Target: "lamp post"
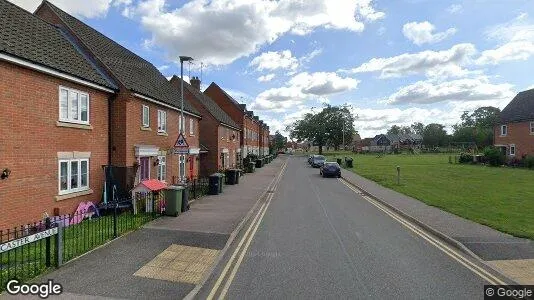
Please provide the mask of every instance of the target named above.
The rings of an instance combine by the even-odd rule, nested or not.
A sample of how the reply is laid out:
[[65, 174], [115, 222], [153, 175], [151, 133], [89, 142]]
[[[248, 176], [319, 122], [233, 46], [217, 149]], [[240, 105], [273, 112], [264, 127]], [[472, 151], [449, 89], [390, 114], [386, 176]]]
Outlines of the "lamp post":
[[184, 56], [180, 56], [181, 74], [181, 114], [180, 119], [181, 117], [180, 123], [181, 125], [179, 130], [182, 135], [184, 132], [183, 128], [184, 128], [183, 116], [184, 104], [184, 93], [183, 74], [183, 65], [184, 61], [192, 61], [193, 59], [192, 57]]
[[[183, 62], [186, 61], [192, 61], [193, 59], [192, 57], [186, 56], [180, 56], [181, 76], [181, 109], [180, 120], [179, 125], [180, 123], [180, 129], [179, 127], [180, 134], [185, 134], [183, 129], [185, 126], [184, 122], [185, 123], [183, 115], [184, 113], [184, 98], [183, 67]], [[183, 167], [182, 165], [182, 161], [179, 157], [179, 165], [180, 169], [179, 172], [180, 178], [180, 182], [183, 183], [185, 182], [185, 158], [183, 161]]]

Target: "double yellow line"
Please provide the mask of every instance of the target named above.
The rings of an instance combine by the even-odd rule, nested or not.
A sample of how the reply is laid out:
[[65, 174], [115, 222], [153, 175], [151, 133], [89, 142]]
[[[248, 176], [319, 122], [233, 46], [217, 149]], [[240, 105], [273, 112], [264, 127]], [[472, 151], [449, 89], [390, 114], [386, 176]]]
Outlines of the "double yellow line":
[[356, 193], [361, 195], [366, 200], [398, 222], [437, 248], [458, 262], [462, 265], [476, 274], [491, 284], [496, 285], [505, 285], [507, 284], [487, 271], [469, 260], [457, 251], [446, 245], [435, 237], [429, 234], [417, 226], [408, 221], [403, 217], [384, 205], [380, 203], [376, 200], [366, 195], [361, 191], [343, 179], [339, 179], [340, 182]]
[[[287, 164], [287, 160], [282, 167], [281, 170], [273, 184], [269, 187], [266, 201], [262, 205], [256, 214], [253, 220], [246, 231], [223, 270], [207, 298], [209, 300], [214, 299], [218, 292], [221, 290], [217, 299], [224, 299], [229, 289], [242, 262], [251, 243], [264, 216], [269, 206], [274, 195], [274, 193], [284, 173]], [[222, 283], [226, 279], [225, 285], [221, 287]]]

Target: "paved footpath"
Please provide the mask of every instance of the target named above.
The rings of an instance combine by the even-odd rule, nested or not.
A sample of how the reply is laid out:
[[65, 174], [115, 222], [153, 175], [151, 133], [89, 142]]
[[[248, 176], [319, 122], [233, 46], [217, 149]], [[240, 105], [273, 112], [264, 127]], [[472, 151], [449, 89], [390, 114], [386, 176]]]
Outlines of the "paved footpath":
[[127, 299], [180, 299], [186, 296], [209, 272], [217, 260], [217, 256], [227, 243], [232, 234], [265, 192], [287, 158], [281, 157], [253, 173], [241, 177], [239, 185], [225, 186], [222, 194], [214, 196], [205, 196], [193, 202], [189, 211], [177, 217], [162, 217], [146, 225], [141, 229], [115, 240], [108, 244], [75, 260], [44, 276], [37, 278], [34, 282], [46, 282], [49, 278], [61, 284], [65, 292], [59, 299], [102, 299], [106, 298]]
[[415, 220], [422, 225], [442, 234], [453, 243], [458, 242], [458, 246], [479, 257], [488, 265], [520, 284], [534, 284], [534, 241], [515, 237], [444, 211], [415, 199], [387, 188], [347, 170], [342, 170], [343, 178], [375, 198]]

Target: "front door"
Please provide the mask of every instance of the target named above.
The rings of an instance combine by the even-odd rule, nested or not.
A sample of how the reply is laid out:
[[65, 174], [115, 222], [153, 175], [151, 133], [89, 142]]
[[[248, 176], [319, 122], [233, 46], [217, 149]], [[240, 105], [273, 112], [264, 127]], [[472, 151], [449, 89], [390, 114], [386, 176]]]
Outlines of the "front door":
[[150, 170], [149, 157], [141, 157], [140, 160], [140, 181], [146, 180], [150, 178]]

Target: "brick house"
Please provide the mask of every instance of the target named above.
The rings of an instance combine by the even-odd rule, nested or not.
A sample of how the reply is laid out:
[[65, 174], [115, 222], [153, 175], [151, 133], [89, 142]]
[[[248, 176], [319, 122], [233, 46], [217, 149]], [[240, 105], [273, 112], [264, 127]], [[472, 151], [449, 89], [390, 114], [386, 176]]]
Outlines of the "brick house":
[[261, 157], [269, 155], [269, 128], [266, 123], [264, 123], [261, 119], [259, 122], [259, 153], [260, 157]]
[[[190, 79], [191, 84], [184, 81], [184, 96], [201, 114], [204, 117], [200, 123], [200, 130], [202, 134], [199, 142], [207, 148], [207, 152], [200, 156], [200, 172], [201, 176], [208, 176], [222, 169], [233, 168], [237, 168], [241, 151], [240, 142], [241, 129], [224, 110], [223, 110], [210, 98], [201, 92], [200, 87], [200, 81], [197, 76]], [[175, 75], [170, 81], [174, 86], [179, 87], [181, 84], [181, 78]]]
[[108, 139], [108, 102], [113, 100], [117, 86], [71, 44], [62, 31], [28, 12], [4, 0], [0, 0], [0, 112], [0, 172], [5, 170], [10, 176], [0, 179], [0, 230], [10, 227], [40, 220], [45, 214], [72, 213], [82, 201], [100, 201], [104, 178], [103, 166], [110, 162]]
[[500, 124], [494, 127], [494, 145], [501, 148], [509, 160], [515, 158], [520, 159], [528, 155], [534, 155], [534, 89], [530, 89], [519, 93], [514, 98], [502, 111], [500, 115]]
[[242, 158], [246, 157], [248, 154], [252, 153], [258, 155], [259, 153], [259, 145], [258, 141], [259, 137], [259, 133], [258, 120], [255, 120], [252, 111], [248, 111], [245, 104], [240, 104], [221, 88], [216, 83], [212, 82], [208, 88], [204, 92], [204, 94], [211, 98], [222, 109], [229, 115], [242, 131], [241, 139], [240, 143], [241, 147]]
[[[182, 177], [191, 179], [198, 176], [199, 136], [199, 126], [200, 114], [188, 101], [184, 101], [184, 120], [181, 120], [180, 90], [175, 88], [159, 71], [155, 66], [79, 20], [63, 11], [46, 0], [36, 9], [36, 15], [56, 26], [65, 33], [81, 52], [90, 57], [92, 63], [102, 69], [107, 76], [117, 83], [119, 91], [110, 106], [110, 123], [111, 163], [118, 172], [120, 192], [126, 193], [140, 180], [154, 178], [170, 183], [177, 183]], [[189, 155], [174, 155], [172, 149], [179, 135], [179, 126], [184, 126], [184, 135], [190, 148]]]

